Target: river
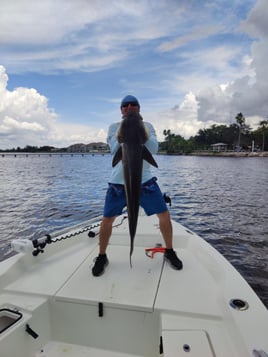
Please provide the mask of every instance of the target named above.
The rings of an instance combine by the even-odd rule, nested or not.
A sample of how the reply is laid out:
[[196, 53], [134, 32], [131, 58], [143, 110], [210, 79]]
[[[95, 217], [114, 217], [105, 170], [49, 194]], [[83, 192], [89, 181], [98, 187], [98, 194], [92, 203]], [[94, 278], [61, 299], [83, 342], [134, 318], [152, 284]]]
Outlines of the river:
[[[173, 219], [199, 234], [224, 255], [245, 278], [268, 308], [268, 266], [267, 262], [268, 248], [268, 194], [267, 189], [268, 167], [268, 158], [237, 158], [186, 156], [174, 156], [156, 155], [159, 169], [152, 169], [154, 175], [158, 177], [158, 182], [163, 192], [167, 193], [172, 199], [170, 210]], [[111, 155], [51, 155], [1, 155], [0, 160], [0, 260], [6, 259], [11, 253], [7, 243], [12, 239], [21, 237], [28, 238], [38, 237], [69, 226], [75, 225], [102, 214], [105, 193], [111, 166]]]

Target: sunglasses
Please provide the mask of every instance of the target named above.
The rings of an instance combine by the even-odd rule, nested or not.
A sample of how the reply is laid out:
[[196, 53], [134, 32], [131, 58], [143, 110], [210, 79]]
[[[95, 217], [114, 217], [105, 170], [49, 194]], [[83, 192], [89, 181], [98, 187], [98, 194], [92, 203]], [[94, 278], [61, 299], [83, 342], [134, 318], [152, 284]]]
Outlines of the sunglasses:
[[123, 108], [127, 108], [130, 104], [131, 107], [135, 107], [139, 105], [135, 102], [127, 102], [123, 104], [122, 105], [121, 107]]

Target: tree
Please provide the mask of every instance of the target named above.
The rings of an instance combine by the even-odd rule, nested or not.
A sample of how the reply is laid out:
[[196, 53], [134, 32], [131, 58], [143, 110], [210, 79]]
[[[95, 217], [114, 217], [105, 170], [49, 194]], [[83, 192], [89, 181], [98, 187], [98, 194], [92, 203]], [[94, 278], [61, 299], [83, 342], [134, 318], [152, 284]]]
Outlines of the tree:
[[264, 120], [260, 122], [259, 125], [262, 132], [262, 151], [264, 151], [265, 143], [265, 133], [267, 132], [268, 126], [268, 120]]
[[193, 138], [198, 147], [202, 149], [208, 149], [212, 144], [219, 143], [221, 142], [226, 144], [231, 147], [233, 147], [234, 141], [237, 136], [238, 130], [238, 126], [235, 124], [229, 127], [225, 125], [219, 125], [213, 124], [210, 128], [202, 129], [199, 130], [197, 135]]
[[235, 120], [236, 118], [236, 122], [239, 128], [238, 138], [237, 145], [239, 148], [240, 146], [241, 138], [241, 134], [245, 125], [245, 118], [241, 112], [237, 114]]
[[189, 144], [181, 135], [177, 135], [168, 130], [164, 129], [163, 133], [165, 136], [165, 141], [160, 146], [161, 150], [165, 150], [167, 153], [171, 154], [175, 153], [180, 154], [191, 151], [191, 148], [192, 142], [189, 146]]
[[166, 130], [165, 128], [163, 132], [163, 133], [165, 137], [165, 143], [163, 149], [166, 150], [167, 153], [171, 152], [172, 148], [171, 150], [172, 144], [172, 137], [176, 136], [174, 135], [176, 134], [172, 134], [170, 129]]

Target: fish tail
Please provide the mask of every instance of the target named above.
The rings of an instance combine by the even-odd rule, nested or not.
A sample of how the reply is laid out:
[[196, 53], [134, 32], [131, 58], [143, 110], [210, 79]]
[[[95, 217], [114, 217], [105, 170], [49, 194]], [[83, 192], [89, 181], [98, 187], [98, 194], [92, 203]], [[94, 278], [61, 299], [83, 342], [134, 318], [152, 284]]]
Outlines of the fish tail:
[[131, 244], [130, 251], [129, 260], [130, 258], [130, 266], [132, 269], [132, 261], [131, 257], [132, 259], [133, 248], [133, 244]]

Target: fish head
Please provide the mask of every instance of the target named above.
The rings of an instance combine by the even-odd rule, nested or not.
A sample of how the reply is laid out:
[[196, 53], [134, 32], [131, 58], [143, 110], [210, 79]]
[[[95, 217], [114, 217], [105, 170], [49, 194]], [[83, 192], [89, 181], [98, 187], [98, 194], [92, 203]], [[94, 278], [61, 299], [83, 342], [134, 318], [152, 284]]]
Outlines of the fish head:
[[140, 113], [133, 111], [129, 111], [123, 116], [122, 121], [120, 127], [117, 134], [117, 138], [119, 142], [119, 143], [123, 143], [130, 144], [130, 143], [143, 144], [147, 141], [149, 136], [145, 126], [143, 122], [143, 119]]

